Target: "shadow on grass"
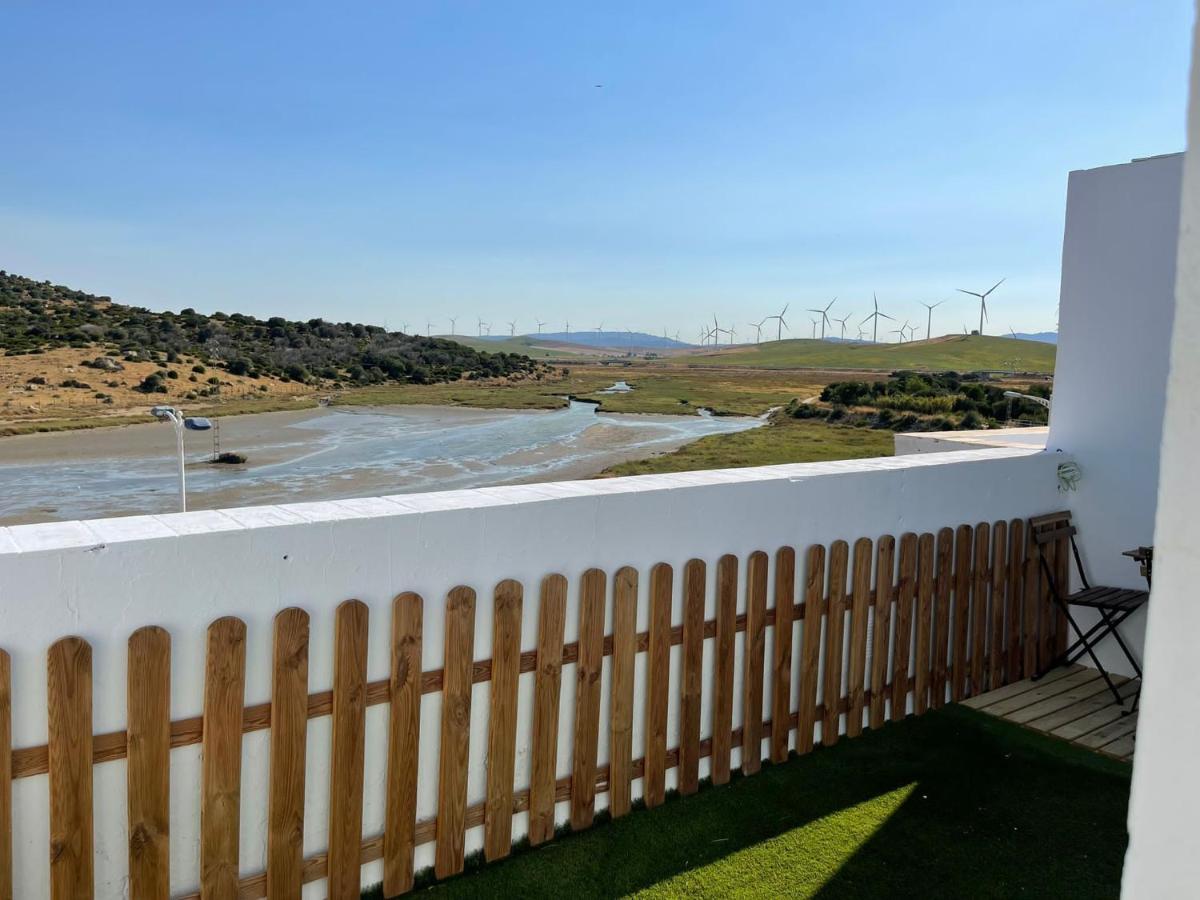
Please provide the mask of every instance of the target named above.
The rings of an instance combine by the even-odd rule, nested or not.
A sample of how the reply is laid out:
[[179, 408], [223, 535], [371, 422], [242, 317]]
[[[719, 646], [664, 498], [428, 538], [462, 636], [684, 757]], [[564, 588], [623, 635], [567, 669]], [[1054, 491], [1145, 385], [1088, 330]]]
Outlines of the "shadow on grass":
[[1019, 894], [1098, 898], [1117, 895], [1126, 840], [1125, 823], [1130, 767], [957, 706], [848, 739], [719, 788], [707, 787], [691, 797], [673, 799], [655, 811], [640, 811], [437, 884], [421, 878], [419, 890], [444, 896], [550, 898], [610, 897], [642, 892], [649, 896], [771, 896], [874, 897], [882, 896], [1009, 897]]

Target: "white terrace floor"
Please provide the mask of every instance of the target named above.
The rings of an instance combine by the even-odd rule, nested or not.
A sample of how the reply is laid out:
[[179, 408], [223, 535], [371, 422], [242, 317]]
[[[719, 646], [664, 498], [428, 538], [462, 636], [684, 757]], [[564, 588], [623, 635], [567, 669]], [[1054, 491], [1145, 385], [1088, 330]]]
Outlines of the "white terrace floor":
[[1026, 679], [964, 701], [964, 705], [1027, 727], [1124, 760], [1132, 760], [1137, 720], [1137, 713], [1125, 714], [1133, 706], [1136, 683], [1115, 674], [1111, 677], [1126, 700], [1119, 707], [1097, 670], [1077, 665], [1055, 669], [1036, 682]]

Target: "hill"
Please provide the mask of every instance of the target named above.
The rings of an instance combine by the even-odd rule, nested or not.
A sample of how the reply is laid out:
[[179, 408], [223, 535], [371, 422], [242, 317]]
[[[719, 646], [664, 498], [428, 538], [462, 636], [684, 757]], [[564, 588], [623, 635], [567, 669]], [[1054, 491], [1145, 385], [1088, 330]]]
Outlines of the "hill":
[[157, 312], [113, 302], [108, 298], [0, 271], [0, 350], [7, 356], [36, 355], [62, 348], [87, 349], [97, 355], [97, 367], [112, 371], [110, 360], [171, 363], [186, 355], [201, 365], [218, 367], [235, 376], [268, 377], [291, 382], [341, 384], [371, 384], [384, 382], [433, 383], [469, 378], [518, 376], [533, 373], [541, 366], [522, 353], [482, 352], [454, 341], [390, 332], [376, 326], [311, 319], [303, 323], [275, 317], [265, 320], [237, 313]]
[[917, 341], [900, 344], [860, 344], [836, 343], [807, 339], [776, 341], [753, 345], [736, 346], [728, 350], [692, 354], [677, 359], [685, 365], [739, 366], [758, 368], [808, 368], [902, 370], [975, 371], [989, 370], [1048, 373], [1053, 372], [1056, 348], [1052, 344], [992, 336], [966, 335], [948, 335], [926, 341]]
[[1037, 332], [1035, 333], [1015, 333], [1016, 339], [1042, 342], [1056, 345], [1058, 336], [1057, 332]]

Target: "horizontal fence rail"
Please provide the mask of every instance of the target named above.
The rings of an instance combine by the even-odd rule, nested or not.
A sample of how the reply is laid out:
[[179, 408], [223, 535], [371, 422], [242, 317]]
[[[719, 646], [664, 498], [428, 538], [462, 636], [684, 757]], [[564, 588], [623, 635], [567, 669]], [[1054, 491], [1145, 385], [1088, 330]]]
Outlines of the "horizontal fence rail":
[[[577, 641], [566, 642], [568, 580], [552, 573], [533, 586], [504, 579], [485, 597], [460, 584], [434, 607], [414, 593], [399, 593], [390, 607], [390, 638], [390, 675], [367, 682], [368, 607], [354, 599], [337, 607], [331, 689], [312, 692], [308, 680], [310, 624], [307, 612], [289, 607], [274, 617], [272, 701], [245, 705], [247, 626], [237, 617], [218, 618], [208, 629], [202, 716], [170, 721], [171, 636], [159, 627], [140, 628], [129, 639], [127, 730], [92, 735], [92, 647], [79, 637], [65, 637], [48, 648], [48, 740], [41, 746], [11, 749], [12, 688], [8, 655], [0, 650], [0, 900], [12, 897], [12, 780], [48, 773], [50, 840], [46, 884], [53, 899], [93, 896], [92, 767], [126, 758], [129, 895], [137, 900], [169, 896], [170, 750], [201, 743], [199, 874], [197, 898], [297, 896], [303, 884], [325, 878], [332, 898], [359, 897], [362, 864], [382, 859], [386, 895], [402, 894], [414, 886], [414, 848], [432, 842], [438, 878], [463, 871], [467, 830], [483, 826], [483, 855], [492, 862], [511, 852], [514, 816], [527, 812], [527, 838], [535, 846], [554, 837], [556, 803], [567, 802], [571, 829], [590, 828], [602, 793], [614, 818], [629, 813], [639, 778], [646, 807], [663, 803], [670, 770], [682, 795], [698, 791], [702, 759], [715, 786], [729, 782], [734, 747], [744, 774], [874, 728], [1028, 677], [1064, 649], [1067, 629], [1051, 603], [1023, 519], [812, 546], [799, 555], [792, 547], [717, 558], [710, 597], [709, 561], [693, 558], [680, 567], [589, 569], [579, 577]], [[270, 728], [265, 872], [239, 875], [242, 736]], [[304, 857], [303, 850], [309, 719], [332, 716], [327, 851]], [[385, 831], [364, 837], [362, 829], [367, 707], [388, 704]], [[419, 772], [422, 696], [442, 694], [435, 771]], [[423, 618], [445, 617], [442, 668], [422, 670]], [[486, 748], [486, 793], [472, 804], [467, 785], [470, 747], [480, 740]], [[519, 722], [531, 721], [529, 784], [515, 784]], [[641, 747], [634, 748], [636, 655], [646, 653]], [[488, 683], [486, 734], [471, 734], [473, 685]], [[417, 781], [437, 779], [436, 817], [418, 821]], [[574, 721], [560, 731], [559, 703], [574, 678]], [[476, 619], [491, 616], [491, 647], [476, 647]], [[518, 705], [520, 677], [533, 673], [532, 710]], [[522, 620], [529, 615], [537, 621], [535, 647], [521, 649]], [[640, 583], [646, 577], [648, 630], [637, 632]], [[668, 748], [668, 715], [678, 711], [678, 745]], [[1066, 570], [1067, 549], [1051, 547], [1053, 571]], [[564, 741], [570, 750], [569, 772], [558, 772], [558, 748]], [[735, 667], [740, 667], [740, 722], [734, 722]], [[672, 682], [672, 647], [680, 646], [678, 683]], [[611, 671], [608, 704], [600, 691], [605, 666]], [[609, 760], [598, 759], [601, 733], [608, 735]], [[712, 734], [700, 733], [706, 708]], [[682, 617], [671, 620], [677, 593]]]

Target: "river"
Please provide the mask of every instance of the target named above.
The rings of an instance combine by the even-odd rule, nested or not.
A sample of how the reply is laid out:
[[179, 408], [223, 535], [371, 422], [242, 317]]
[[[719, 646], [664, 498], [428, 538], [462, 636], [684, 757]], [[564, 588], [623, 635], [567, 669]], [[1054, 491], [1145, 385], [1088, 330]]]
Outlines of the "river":
[[[232, 417], [221, 420], [221, 450], [246, 454], [248, 463], [240, 466], [211, 465], [212, 435], [206, 432], [187, 432], [187, 470], [189, 509], [198, 509], [333, 499], [587, 477], [615, 463], [670, 450], [705, 436], [747, 430], [763, 423], [755, 418], [608, 414], [587, 403], [571, 402], [568, 408], [551, 411], [519, 411], [417, 406], [313, 409]], [[178, 507], [173, 429], [162, 423], [0, 439], [0, 525], [176, 511]]]

